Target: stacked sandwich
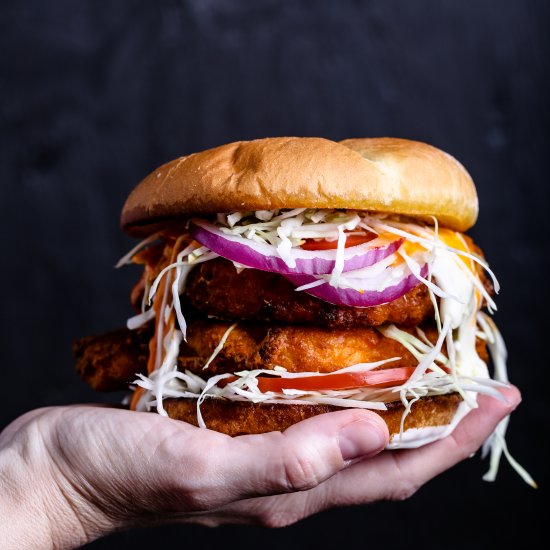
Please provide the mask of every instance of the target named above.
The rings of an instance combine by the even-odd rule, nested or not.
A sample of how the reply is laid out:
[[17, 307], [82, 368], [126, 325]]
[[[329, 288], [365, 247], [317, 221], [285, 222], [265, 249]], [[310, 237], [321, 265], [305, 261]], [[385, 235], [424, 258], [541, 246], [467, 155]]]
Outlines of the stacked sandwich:
[[[476, 221], [478, 206], [475, 188], [466, 170], [451, 156], [427, 144], [399, 139], [350, 139], [339, 143], [319, 138], [272, 138], [230, 144], [174, 160], [149, 175], [129, 196], [122, 213], [122, 229], [144, 240], [120, 262], [144, 265], [143, 274], [130, 295], [137, 314], [129, 320], [127, 329], [77, 342], [78, 372], [97, 390], [133, 387], [130, 408], [160, 414], [233, 435], [280, 430], [310, 416], [351, 407], [373, 410], [386, 420], [391, 434], [390, 447], [415, 447], [446, 436], [475, 405], [478, 393], [501, 397], [497, 387], [506, 381], [502, 338], [484, 308], [495, 309], [492, 294], [497, 285], [477, 246], [463, 233]], [[492, 350], [496, 379], [489, 378], [487, 345]]]

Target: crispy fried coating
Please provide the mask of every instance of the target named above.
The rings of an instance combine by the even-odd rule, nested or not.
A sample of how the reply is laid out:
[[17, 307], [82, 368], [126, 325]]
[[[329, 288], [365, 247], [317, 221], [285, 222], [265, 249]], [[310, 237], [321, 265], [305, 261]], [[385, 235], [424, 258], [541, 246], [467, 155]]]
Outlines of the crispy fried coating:
[[[233, 436], [283, 430], [300, 421], [319, 414], [342, 410], [342, 408], [329, 405], [296, 405], [238, 402], [215, 398], [205, 399], [201, 406], [201, 413], [208, 428]], [[462, 399], [458, 393], [437, 396], [425, 397], [414, 403], [405, 420], [404, 429], [418, 428], [445, 425], [450, 423]], [[163, 404], [170, 417], [187, 422], [198, 426], [196, 399], [164, 399]], [[387, 411], [373, 411], [381, 416], [388, 426], [390, 436], [396, 436], [400, 431], [400, 424], [404, 408], [400, 401], [386, 403]]]
[[[193, 322], [188, 329], [188, 342], [181, 345], [178, 365], [180, 370], [186, 369], [205, 377], [228, 372], [259, 369], [272, 369], [278, 365], [292, 372], [331, 372], [357, 363], [378, 361], [395, 357], [400, 359], [384, 364], [381, 368], [415, 367], [418, 361], [397, 341], [385, 337], [374, 328], [330, 329], [322, 327], [287, 326], [275, 326], [259, 323], [239, 323], [230, 334], [224, 346], [205, 372], [203, 368], [231, 323], [210, 320]], [[136, 331], [120, 330], [98, 337], [85, 338], [76, 343], [77, 369], [84, 380], [97, 390], [123, 389], [136, 378], [136, 373], [145, 373], [148, 353], [147, 343], [152, 334], [151, 329], [146, 328]], [[478, 340], [477, 350], [482, 360], [487, 361], [487, 351], [483, 341]], [[430, 341], [436, 342], [437, 334], [435, 327], [427, 326], [425, 332]]]
[[192, 304], [200, 310], [210, 315], [223, 319], [256, 320], [289, 324], [310, 324], [340, 328], [377, 326], [387, 322], [407, 326], [415, 326], [433, 315], [433, 306], [426, 286], [421, 284], [398, 299], [386, 304], [364, 308], [358, 308], [333, 305], [302, 292], [296, 292], [293, 285], [281, 275], [254, 269], [245, 269], [238, 273], [232, 263], [220, 258], [200, 264], [189, 276], [186, 293]]
[[[384, 336], [374, 328], [329, 329], [325, 327], [297, 326], [274, 326], [266, 324], [239, 323], [231, 332], [222, 349], [208, 367], [208, 376], [229, 372], [237, 372], [242, 370], [271, 369], [280, 366], [291, 372], [330, 372], [359, 363], [375, 362], [396, 357], [400, 358], [386, 364], [381, 368], [405, 367], [414, 366], [419, 362], [400, 343]], [[179, 358], [180, 369], [187, 369], [198, 374], [204, 373], [203, 367], [231, 323], [218, 321], [200, 321], [193, 324], [189, 331], [188, 341]], [[431, 328], [427, 330], [434, 343], [437, 338], [436, 330]]]
[[[375, 328], [330, 329], [325, 327], [297, 326], [282, 326], [240, 322], [230, 333], [222, 349], [209, 365], [207, 371], [208, 376], [244, 370], [273, 369], [277, 366], [283, 367], [289, 372], [330, 372], [359, 363], [370, 363], [392, 358], [399, 358], [385, 364], [379, 368], [415, 367], [419, 363], [410, 352], [394, 339], [385, 337]], [[186, 369], [200, 375], [205, 373], [203, 367], [230, 326], [230, 322], [212, 321], [193, 322], [189, 330], [187, 343], [180, 351], [178, 362], [180, 370]], [[423, 327], [424, 333], [434, 345], [439, 335], [435, 326], [429, 325]], [[485, 341], [477, 339], [476, 350], [482, 360], [489, 361]], [[407, 329], [413, 335], [416, 329]]]
[[[187, 370], [206, 377], [223, 373], [259, 369], [272, 369], [277, 366], [285, 367], [289, 372], [330, 372], [361, 362], [373, 362], [394, 357], [401, 359], [387, 363], [387, 367], [414, 366], [416, 362], [411, 354], [397, 342], [383, 336], [374, 328], [332, 329], [320, 327], [273, 326], [263, 323], [239, 323], [232, 331], [222, 349], [210, 364], [206, 372], [203, 368], [231, 323], [213, 321], [196, 321], [189, 326], [187, 343], [181, 343], [178, 364], [180, 370]], [[77, 341], [74, 346], [78, 373], [95, 390], [106, 391], [122, 389], [135, 380], [137, 372], [145, 374], [148, 355], [148, 341], [152, 334], [152, 329], [142, 329], [135, 331], [121, 329], [101, 336], [89, 337]]]
[[136, 373], [145, 373], [149, 352], [148, 343], [152, 335], [152, 327], [146, 327], [135, 330], [121, 329], [99, 336], [89, 336], [76, 341], [73, 345], [73, 353], [76, 359], [76, 370], [80, 375], [95, 391], [111, 391], [127, 389], [128, 385], [136, 379]]

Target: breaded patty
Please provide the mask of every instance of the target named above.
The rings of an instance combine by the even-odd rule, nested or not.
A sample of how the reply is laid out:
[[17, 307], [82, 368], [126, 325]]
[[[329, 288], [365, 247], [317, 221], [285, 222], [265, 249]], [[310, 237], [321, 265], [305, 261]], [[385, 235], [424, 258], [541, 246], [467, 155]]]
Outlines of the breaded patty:
[[289, 281], [279, 274], [252, 269], [244, 269], [239, 273], [230, 261], [218, 258], [200, 265], [190, 273], [186, 289], [186, 295], [194, 306], [205, 313], [224, 319], [247, 320], [257, 320], [287, 324], [311, 324], [338, 328], [378, 326], [384, 323], [393, 323], [406, 326], [416, 326], [429, 317], [433, 317], [433, 308], [426, 285], [420, 284], [398, 299], [383, 305], [361, 308], [333, 305], [302, 292], [297, 292]]
[[79, 374], [94, 390], [103, 391], [111, 391], [127, 389], [128, 385], [136, 379], [136, 373], [145, 373], [149, 354], [149, 341], [154, 331], [150, 325], [136, 330], [121, 329], [99, 336], [89, 336], [76, 341], [73, 345], [73, 353], [76, 359], [76, 369]]
[[[386, 364], [380, 368], [403, 367], [415, 367], [418, 362], [400, 343], [384, 336], [374, 328], [329, 329], [325, 327], [297, 326], [282, 326], [253, 323], [239, 323], [231, 332], [222, 349], [208, 367], [208, 375], [245, 370], [270, 369], [280, 366], [291, 372], [321, 372], [326, 373], [359, 363], [375, 362], [395, 357], [400, 359]], [[187, 344], [180, 349], [179, 366], [200, 375], [204, 374], [203, 367], [226, 331], [230, 327], [230, 322], [212, 321], [200, 321], [193, 324], [189, 332]], [[437, 339], [436, 327], [427, 330], [433, 342]]]
[[[211, 398], [205, 400], [201, 406], [201, 413], [208, 428], [233, 436], [247, 434], [283, 430], [300, 421], [313, 416], [344, 409], [335, 406], [318, 404], [306, 405], [289, 405], [278, 403], [266, 404], [268, 403], [237, 402], [224, 399]], [[458, 393], [437, 396], [425, 397], [414, 403], [410, 414], [405, 418], [404, 429], [419, 428], [430, 426], [446, 425], [451, 421], [462, 399]], [[195, 399], [166, 399], [162, 402], [169, 417], [187, 422], [197, 426], [197, 403]], [[387, 411], [374, 410], [386, 421], [391, 437], [399, 433], [404, 407], [400, 401], [386, 403]]]
[[[259, 323], [239, 323], [230, 334], [223, 348], [204, 372], [203, 368], [229, 326], [230, 322], [212, 321], [198, 321], [191, 324], [188, 330], [188, 342], [181, 345], [178, 363], [180, 370], [186, 369], [206, 378], [221, 373], [260, 369], [272, 369], [277, 366], [282, 366], [290, 372], [331, 372], [357, 363], [378, 361], [394, 357], [400, 357], [380, 368], [413, 367], [419, 363], [403, 346], [393, 339], [386, 338], [374, 328], [329, 329], [321, 327], [275, 326]], [[123, 389], [136, 379], [136, 373], [146, 373], [147, 357], [147, 343], [152, 334], [152, 328], [145, 328], [138, 331], [120, 330], [98, 337], [85, 338], [76, 343], [77, 370], [84, 380], [97, 390]], [[487, 362], [487, 354], [484, 342], [478, 339], [477, 352], [483, 360]], [[429, 339], [434, 343], [437, 338], [437, 332], [434, 326], [423, 327]]]

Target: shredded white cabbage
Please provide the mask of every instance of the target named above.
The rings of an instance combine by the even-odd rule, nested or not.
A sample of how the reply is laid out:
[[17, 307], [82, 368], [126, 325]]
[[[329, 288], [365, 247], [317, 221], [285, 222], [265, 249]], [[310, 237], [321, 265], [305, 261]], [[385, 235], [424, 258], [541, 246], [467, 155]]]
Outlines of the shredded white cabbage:
[[453, 298], [459, 300], [454, 296], [446, 293], [430, 280], [422, 277], [421, 272], [421, 265], [412, 258], [402, 249], [397, 252], [403, 259], [408, 267], [410, 271], [418, 280], [429, 288], [433, 294], [441, 298], [445, 298], [449, 296]]
[[[192, 244], [177, 255], [177, 261], [164, 268], [156, 278], [150, 288], [148, 302], [150, 305], [157, 292], [161, 280], [166, 277], [166, 285], [167, 289], [171, 284], [171, 291], [172, 299], [169, 305], [167, 303], [168, 292], [163, 293], [161, 311], [165, 312], [165, 325], [173, 308], [175, 310], [178, 321], [184, 340], [186, 340], [187, 323], [183, 314], [179, 296], [183, 292], [187, 278], [192, 268], [199, 264], [219, 256], [204, 247], [197, 247]], [[171, 282], [171, 272], [174, 268], [177, 271], [173, 282]], [[157, 346], [157, 365], [160, 346]], [[162, 338], [161, 331], [159, 331], [159, 343]], [[187, 256], [186, 260], [182, 259]]]
[[132, 258], [139, 252], [142, 250], [158, 241], [159, 243], [160, 241], [159, 233], [155, 233], [140, 242], [121, 258], [118, 261], [115, 265], [115, 268], [119, 268], [130, 263]]
[[[289, 251], [302, 245], [305, 239], [325, 239], [337, 241], [334, 270], [330, 274], [316, 276], [316, 281], [297, 288], [302, 291], [326, 283], [337, 288], [380, 291], [411, 274], [427, 287], [434, 307], [438, 338], [434, 345], [418, 327], [415, 336], [392, 325], [379, 328], [383, 334], [400, 342], [419, 362], [408, 382], [392, 388], [364, 388], [340, 391], [305, 391], [287, 389], [280, 393], [259, 391], [257, 377], [263, 375], [291, 377], [323, 375], [316, 373], [288, 373], [283, 369], [249, 371], [215, 376], [205, 380], [187, 371], [177, 371], [177, 354], [181, 340], [185, 337], [186, 325], [179, 298], [184, 288], [186, 277], [194, 265], [218, 257], [211, 250], [196, 243], [179, 253], [175, 262], [163, 269], [148, 290], [149, 304], [153, 300], [161, 280], [166, 277], [166, 287], [171, 286], [171, 301], [164, 292], [161, 310], [168, 316], [174, 308], [181, 331], [170, 329], [165, 337], [159, 324], [156, 369], [149, 377], [142, 376], [135, 383], [146, 390], [145, 407], [156, 407], [160, 414], [165, 414], [162, 402], [163, 397], [185, 397], [197, 399], [197, 414], [199, 425], [204, 427], [199, 405], [207, 398], [223, 398], [233, 400], [272, 403], [320, 403], [340, 406], [382, 409], [385, 401], [401, 400], [406, 408], [401, 420], [401, 437], [406, 417], [417, 400], [427, 396], [459, 392], [469, 408], [477, 408], [476, 395], [483, 394], [502, 399], [498, 388], [507, 383], [505, 345], [493, 321], [479, 310], [483, 298], [490, 312], [496, 310], [496, 304], [483, 285], [474, 267], [478, 265], [488, 273], [497, 292], [500, 288], [496, 277], [483, 260], [470, 250], [466, 241], [457, 233], [462, 248], [447, 245], [435, 217], [433, 227], [400, 221], [386, 216], [354, 211], [297, 208], [292, 210], [247, 211], [216, 215], [217, 228], [223, 233], [242, 237], [271, 246], [289, 267], [295, 267], [295, 260]], [[393, 234], [413, 244], [412, 254], [402, 247], [395, 253], [372, 266], [351, 272], [343, 272], [346, 236], [362, 229], [380, 235]], [[484, 479], [495, 479], [501, 454], [505, 454], [511, 464], [528, 483], [535, 484], [527, 473], [510, 455], [505, 445], [506, 418], [486, 443], [483, 451], [491, 450], [490, 469]], [[477, 355], [475, 343], [477, 336], [488, 342], [495, 368], [495, 380], [490, 379], [486, 364]], [[129, 326], [136, 327], [152, 318], [152, 308], [128, 321]], [[231, 325], [207, 362], [205, 369], [221, 350], [235, 325]], [[154, 235], [139, 245], [118, 263], [126, 263], [134, 254], [158, 238]], [[374, 364], [360, 364], [346, 369], [370, 370]], [[427, 266], [427, 276], [422, 275], [423, 266]], [[470, 259], [470, 267], [462, 259]], [[176, 275], [171, 282], [172, 269]], [[445, 343], [447, 355], [442, 354]]]
[[148, 299], [150, 305], [158, 289], [158, 287], [163, 277], [170, 271], [179, 267], [194, 266], [198, 264], [218, 257], [218, 255], [202, 247], [195, 250], [188, 255], [188, 259], [186, 260], [177, 261], [165, 267], [159, 274], [151, 286]]
[[237, 325], [237, 323], [233, 323], [224, 333], [220, 341], [207, 361], [203, 367], [203, 370], [207, 369], [208, 367], [220, 352], [225, 344], [230, 334]]
[[172, 301], [184, 340], [186, 341], [187, 324], [181, 308], [180, 296], [184, 289], [186, 280], [189, 273], [195, 264], [188, 260], [188, 265], [183, 265], [185, 257], [191, 257], [192, 254], [196, 254], [200, 244], [194, 241], [178, 254], [176, 260], [176, 273], [174, 281], [172, 285]]
[[149, 309], [128, 319], [127, 322], [127, 328], [130, 330], [134, 330], [142, 326], [151, 320], [155, 317], [155, 313], [153, 309]]
[[509, 421], [509, 415], [499, 423], [495, 431], [487, 440], [484, 444], [482, 451], [484, 457], [490, 451], [490, 467], [487, 473], [483, 476], [483, 480], [488, 481], [495, 481], [498, 471], [502, 452], [509, 463], [525, 482], [535, 489], [539, 487], [530, 474], [518, 463], [510, 453], [507, 447], [505, 436]]
[[271, 245], [282, 260], [291, 268], [296, 268], [296, 262], [290, 253], [291, 249], [303, 245], [303, 239], [321, 239], [338, 240], [335, 266], [329, 281], [331, 285], [338, 286], [338, 279], [343, 270], [345, 244], [347, 236], [345, 231], [349, 232], [359, 227], [362, 218], [356, 211], [320, 210], [300, 208], [287, 211], [282, 210], [247, 212], [239, 212], [224, 216], [218, 216], [219, 228], [225, 234], [243, 237], [261, 243]]
[[[370, 291], [382, 292], [388, 288], [393, 286], [409, 276], [411, 273], [406, 264], [392, 265], [396, 260], [396, 253], [388, 256], [384, 259], [370, 266], [338, 274], [337, 281], [337, 288], [346, 289], [352, 289], [359, 292]], [[296, 291], [306, 290], [326, 283], [332, 285], [335, 279], [333, 274], [322, 274], [315, 276], [316, 280], [296, 288]], [[422, 262], [423, 253], [414, 254], [418, 262]]]
[[[418, 339], [413, 335], [398, 328], [394, 324], [378, 327], [379, 331], [385, 336], [393, 339], [399, 342], [404, 347], [420, 362], [434, 349], [434, 345], [429, 341], [421, 329], [417, 328], [418, 332], [423, 336], [423, 340]], [[448, 359], [440, 352], [435, 354], [433, 360], [428, 366], [431, 370], [445, 376], [446, 372], [437, 365], [435, 361], [439, 362], [444, 365], [448, 365]]]
[[[485, 457], [490, 453], [490, 464], [489, 469], [483, 478], [486, 481], [495, 481], [499, 467], [501, 455], [504, 453], [509, 463], [524, 480], [527, 483], [537, 489], [537, 484], [529, 474], [513, 457], [510, 453], [506, 445], [505, 436], [510, 418], [508, 415], [500, 422], [495, 431], [484, 443], [482, 449], [482, 456]], [[477, 313], [477, 320], [480, 326], [480, 331], [485, 335], [491, 354], [495, 370], [495, 379], [505, 384], [509, 383], [506, 366], [507, 352], [505, 344], [501, 334], [493, 320], [487, 315], [481, 311]]]

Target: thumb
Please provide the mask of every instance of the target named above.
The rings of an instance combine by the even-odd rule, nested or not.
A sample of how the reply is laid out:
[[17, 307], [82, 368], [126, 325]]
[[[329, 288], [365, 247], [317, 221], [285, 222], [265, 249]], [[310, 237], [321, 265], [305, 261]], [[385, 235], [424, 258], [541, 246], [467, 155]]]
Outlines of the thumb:
[[315, 416], [292, 426], [283, 432], [274, 432], [258, 435], [241, 436], [228, 441], [222, 458], [224, 467], [218, 471], [223, 473], [227, 501], [259, 496], [308, 490], [323, 482], [350, 464], [378, 453], [383, 450], [388, 442], [388, 428], [378, 414], [369, 411], [353, 409]]

